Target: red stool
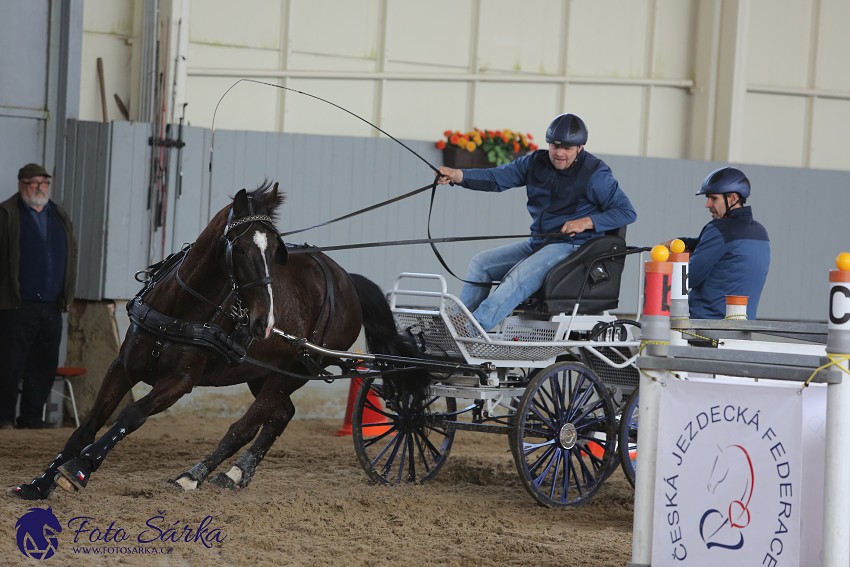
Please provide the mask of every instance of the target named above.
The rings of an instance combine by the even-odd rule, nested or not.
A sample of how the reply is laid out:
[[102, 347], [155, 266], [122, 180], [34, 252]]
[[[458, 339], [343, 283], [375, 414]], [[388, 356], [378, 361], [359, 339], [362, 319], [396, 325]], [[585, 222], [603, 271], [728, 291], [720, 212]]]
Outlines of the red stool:
[[73, 389], [71, 382], [68, 378], [86, 374], [87, 369], [83, 367], [58, 367], [56, 373], [56, 379], [57, 381], [61, 380], [64, 384], [64, 388], [67, 388], [68, 395], [61, 394], [63, 398], [68, 399], [71, 403], [73, 411], [76, 427], [79, 427], [80, 422]]

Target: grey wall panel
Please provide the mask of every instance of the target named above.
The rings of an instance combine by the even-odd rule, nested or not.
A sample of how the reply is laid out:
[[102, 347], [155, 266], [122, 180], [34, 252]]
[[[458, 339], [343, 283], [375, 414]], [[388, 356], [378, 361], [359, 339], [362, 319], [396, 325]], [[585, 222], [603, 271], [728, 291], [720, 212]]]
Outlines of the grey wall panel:
[[[178, 170], [178, 149], [172, 149], [169, 163], [172, 171], [169, 177], [169, 205], [168, 226], [169, 240], [168, 253], [173, 252], [181, 248], [184, 244], [194, 242], [201, 231], [210, 221], [207, 198], [209, 188], [205, 183], [206, 178], [203, 174], [203, 169], [208, 160], [204, 129], [184, 127], [183, 138], [185, 145], [182, 150], [181, 166]], [[178, 184], [180, 189], [178, 196]]]
[[[309, 227], [408, 192], [432, 182], [434, 174], [428, 166], [394, 142], [383, 138], [328, 137], [301, 134], [219, 131], [189, 128], [185, 134], [183, 195], [172, 203], [172, 251], [184, 242], [193, 241], [215, 212], [226, 206], [237, 189], [255, 187], [266, 179], [279, 181], [287, 197], [276, 224], [283, 231]], [[838, 252], [850, 249], [850, 233], [843, 218], [850, 202], [850, 173], [743, 165], [753, 184], [751, 203], [757, 219], [766, 226], [771, 236], [772, 265], [758, 314], [762, 319], [825, 320], [826, 277]], [[696, 161], [600, 155], [610, 166], [638, 211], [638, 221], [629, 227], [627, 239], [630, 245], [649, 246], [677, 236], [696, 236], [709, 218], [704, 199], [694, 196], [706, 174], [723, 164]], [[525, 192], [521, 187], [495, 195], [448, 186], [437, 186], [430, 232], [434, 237], [528, 234], [529, 217], [525, 209]], [[426, 238], [430, 192], [426, 192], [346, 220], [285, 237], [288, 242], [328, 246]], [[405, 245], [328, 252], [343, 268], [366, 275], [385, 289], [390, 287], [399, 271], [435, 272], [447, 275], [451, 293], [458, 293], [462, 284], [447, 274], [427, 245]], [[509, 240], [437, 244], [449, 267], [462, 278], [472, 254]], [[630, 315], [638, 310], [639, 259], [628, 259], [619, 312]], [[146, 187], [145, 152], [137, 148], [124, 149], [120, 167], [130, 174], [132, 187]], [[404, 142], [435, 166], [441, 164], [441, 154], [428, 142]], [[107, 249], [108, 278], [124, 279], [141, 265], [118, 268]], [[97, 151], [97, 142], [80, 141], [75, 152]], [[109, 217], [120, 214], [119, 202], [109, 210]], [[98, 216], [87, 211], [86, 222], [97, 223]], [[214, 144], [211, 174], [209, 170], [209, 148]], [[141, 163], [132, 168], [124, 163], [125, 158]], [[127, 143], [123, 139], [114, 142], [113, 151]], [[77, 126], [95, 137], [99, 131]], [[112, 266], [128, 274], [112, 275]], [[93, 257], [89, 275], [97, 274]], [[88, 234], [97, 235], [97, 229], [88, 227]], [[120, 246], [115, 253], [127, 254]], [[146, 128], [137, 124], [126, 128]]]
[[151, 213], [148, 208], [148, 193], [147, 178], [150, 149], [148, 142], [150, 127], [145, 124], [134, 125], [127, 122], [112, 122], [112, 130], [109, 181], [109, 195], [107, 211], [107, 232], [103, 297], [121, 299], [133, 297], [142, 287], [134, 278], [135, 272], [149, 265], [148, 251]]
[[49, 10], [51, 2], [47, 0], [30, 0], [25, 2], [5, 2], [3, 6], [3, 17], [0, 21], [0, 36], [2, 40], [0, 52], [0, 67], [3, 79], [0, 83], [0, 105], [38, 110], [47, 108], [46, 71], [48, 67]]
[[850, 251], [850, 229], [847, 222], [847, 212], [850, 208], [850, 174], [844, 172], [753, 166], [746, 169], [751, 176], [753, 191], [752, 205], [756, 215], [767, 228], [771, 239], [771, 266], [764, 292], [765, 309], [759, 308], [759, 318], [804, 319], [826, 320], [827, 312], [828, 270], [835, 268], [835, 258], [841, 251]]
[[[826, 320], [826, 272], [834, 267], [834, 259], [839, 252], [850, 249], [850, 231], [844, 218], [850, 202], [850, 174], [844, 172], [744, 165], [738, 165], [750, 178], [753, 188], [749, 204], [753, 209], [755, 218], [765, 226], [771, 239], [771, 267], [757, 314], [760, 319], [795, 320]], [[650, 246], [676, 236], [696, 236], [710, 218], [704, 198], [695, 196], [705, 176], [713, 170], [726, 164], [695, 161], [608, 156], [607, 160], [638, 210], [638, 221], [629, 228], [629, 244]]]
[[[29, 162], [41, 163], [54, 174], [53, 198], [59, 202], [64, 202], [63, 151], [65, 118], [76, 115], [79, 99], [79, 60], [83, 5], [82, 0], [66, 0], [61, 2], [48, 0], [3, 1], [0, 22], [0, 150], [0, 174], [2, 178], [11, 181], [10, 192], [14, 192], [14, 177], [20, 167]], [[0, 196], [7, 194], [3, 189]]]
[[[20, 167], [31, 162], [43, 163], [49, 170], [53, 163], [45, 163], [45, 128], [47, 117], [47, 57], [49, 42], [49, 2], [45, 0], [35, 0], [30, 2], [4, 3], [3, 16], [0, 20], [0, 149], [0, 173], [3, 183], [0, 199], [5, 200], [17, 191], [16, 176]], [[54, 190], [54, 197], [61, 202], [61, 194], [57, 196]]]
[[210, 208], [211, 216], [222, 207], [235, 192], [233, 188], [241, 181], [236, 177], [242, 173], [245, 158], [244, 141], [247, 133], [227, 131], [218, 131], [214, 133], [213, 144], [212, 177], [210, 183]]
[[[406, 193], [433, 182], [434, 173], [428, 166], [394, 142], [385, 139], [335, 138], [329, 148], [310, 136], [303, 136], [304, 142], [296, 152], [295, 169], [302, 163], [315, 162], [304, 174], [292, 189], [286, 207], [288, 216], [294, 214], [304, 219], [297, 226], [310, 226]], [[497, 195], [485, 194], [439, 185], [435, 201], [432, 224], [433, 237], [443, 237], [485, 234], [526, 233], [529, 222], [525, 208], [524, 190], [520, 189]], [[327, 246], [427, 238], [430, 191], [331, 225], [288, 237], [288, 241]], [[444, 272], [428, 245], [408, 245], [329, 252], [331, 256], [347, 269], [365, 274], [387, 289], [400, 271]], [[438, 248], [451, 268], [462, 277], [471, 254], [495, 242], [440, 244]], [[441, 155], [429, 142], [405, 142], [434, 165], [440, 165]], [[451, 291], [457, 293], [460, 287], [456, 280], [450, 280]], [[289, 230], [290, 226], [282, 225], [281, 230]], [[319, 179], [324, 174], [329, 180]]]
[[[29, 162], [43, 162], [44, 132], [44, 121], [25, 117], [4, 115], [4, 109], [0, 108], [0, 165], [0, 176], [2, 176], [2, 191], [0, 197], [4, 200], [13, 194], [17, 192], [16, 178], [19, 169]], [[57, 201], [62, 202], [62, 196], [54, 191], [53, 196]], [[45, 167], [50, 168], [52, 164], [45, 164]]]
[[109, 150], [110, 124], [70, 121], [68, 128], [68, 144], [66, 148], [64, 179], [64, 202], [73, 223], [75, 236], [79, 247], [77, 293], [77, 298], [95, 300], [103, 298], [105, 257], [107, 184], [110, 154]]

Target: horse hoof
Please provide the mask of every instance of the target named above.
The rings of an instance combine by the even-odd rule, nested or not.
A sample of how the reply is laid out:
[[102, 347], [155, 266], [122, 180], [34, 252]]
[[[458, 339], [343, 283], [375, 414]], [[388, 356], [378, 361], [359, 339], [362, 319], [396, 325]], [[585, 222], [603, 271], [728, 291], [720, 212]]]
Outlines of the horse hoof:
[[23, 484], [9, 489], [8, 492], [9, 496], [23, 500], [41, 500], [46, 498], [38, 490], [27, 484]]
[[197, 489], [200, 483], [187, 474], [183, 474], [175, 479], [168, 481], [173, 485], [181, 489], [182, 491], [187, 492], [193, 491]]
[[68, 492], [74, 492], [84, 489], [87, 485], [91, 470], [79, 459], [74, 459], [60, 466], [54, 480], [62, 488]]
[[238, 487], [234, 480], [228, 476], [224, 473], [220, 472], [207, 482], [211, 484], [223, 489], [232, 490], [234, 491], [238, 489]]
[[73, 493], [78, 491], [76, 486], [66, 478], [60, 474], [56, 477], [55, 481], [57, 485], [67, 492]]

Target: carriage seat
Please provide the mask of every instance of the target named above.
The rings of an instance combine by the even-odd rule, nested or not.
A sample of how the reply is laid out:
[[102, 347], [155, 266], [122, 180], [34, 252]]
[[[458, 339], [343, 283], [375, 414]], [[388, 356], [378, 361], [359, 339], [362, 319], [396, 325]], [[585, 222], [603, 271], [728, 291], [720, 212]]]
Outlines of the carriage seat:
[[[549, 314], [571, 312], [578, 300], [579, 304], [578, 314], [596, 314], [618, 307], [621, 278], [625, 263], [625, 253], [627, 249], [625, 240], [626, 226], [611, 231], [582, 245], [578, 250], [551, 269], [544, 280], [543, 286], [520, 307], [521, 310]], [[618, 254], [612, 258], [605, 258], [613, 254]]]

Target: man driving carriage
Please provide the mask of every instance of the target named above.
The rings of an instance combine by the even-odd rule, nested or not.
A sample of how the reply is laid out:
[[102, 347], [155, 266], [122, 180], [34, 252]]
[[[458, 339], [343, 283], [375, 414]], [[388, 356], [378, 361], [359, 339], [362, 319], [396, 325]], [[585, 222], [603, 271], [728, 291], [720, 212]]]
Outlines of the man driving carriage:
[[[636, 220], [636, 212], [606, 162], [584, 150], [589, 134], [583, 120], [574, 114], [561, 114], [552, 121], [546, 132], [548, 147], [519, 157], [511, 163], [493, 168], [479, 169], [456, 169], [440, 166], [438, 182], [442, 184], [452, 183], [472, 190], [498, 192], [525, 185], [528, 197], [527, 208], [532, 218], [530, 239], [479, 252], [473, 257], [468, 268], [466, 279], [460, 297], [484, 330], [491, 330], [521, 303], [540, 288], [549, 270], [574, 252], [583, 244], [610, 231], [626, 226]], [[499, 282], [491, 293], [492, 282]]]

